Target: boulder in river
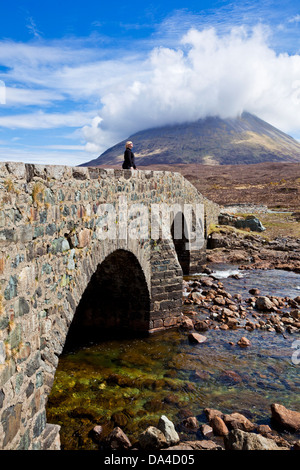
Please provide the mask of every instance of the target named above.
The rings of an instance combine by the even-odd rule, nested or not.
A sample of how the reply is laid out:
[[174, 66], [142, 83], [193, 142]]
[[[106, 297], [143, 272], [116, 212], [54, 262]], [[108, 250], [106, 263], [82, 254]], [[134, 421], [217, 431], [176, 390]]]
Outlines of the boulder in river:
[[246, 337], [242, 337], [237, 343], [240, 347], [247, 347], [251, 345], [251, 343]]
[[261, 297], [257, 297], [255, 301], [255, 306], [258, 310], [263, 311], [268, 311], [273, 310], [275, 306], [273, 302], [266, 296], [259, 296]]
[[173, 422], [168, 419], [165, 415], [162, 415], [159, 420], [157, 427], [160, 431], [162, 431], [166, 439], [167, 443], [169, 446], [177, 444], [180, 441], [179, 436], [175, 429]]
[[115, 427], [111, 433], [109, 435], [106, 440], [106, 442], [107, 446], [113, 450], [123, 450], [128, 449], [132, 447], [132, 445], [130, 441], [126, 435], [119, 427]]
[[265, 437], [256, 433], [246, 432], [239, 429], [231, 430], [224, 438], [225, 450], [289, 450], [279, 446], [271, 439]]
[[207, 337], [199, 334], [197, 333], [190, 333], [188, 336], [190, 342], [193, 343], [202, 343], [206, 341], [207, 339]]
[[272, 404], [271, 407], [272, 418], [274, 422], [275, 422], [282, 428], [294, 432], [300, 431], [300, 412], [290, 410], [279, 404]]
[[168, 446], [166, 438], [162, 431], [157, 428], [153, 426], [149, 426], [145, 431], [140, 434], [139, 439], [139, 444], [142, 449], [147, 451], [150, 450], [150, 451], [157, 450], [164, 448]]

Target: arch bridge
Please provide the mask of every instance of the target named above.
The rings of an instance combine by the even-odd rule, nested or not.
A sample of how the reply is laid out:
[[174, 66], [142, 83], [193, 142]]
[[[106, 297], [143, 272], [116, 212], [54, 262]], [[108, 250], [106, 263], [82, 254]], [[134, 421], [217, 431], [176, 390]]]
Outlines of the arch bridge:
[[179, 174], [170, 172], [118, 170], [86, 167], [49, 166], [8, 162], [0, 164], [0, 279], [1, 283], [0, 304], [0, 449], [59, 449], [59, 426], [47, 424], [45, 408], [60, 356], [64, 349], [85, 341], [98, 340], [107, 335], [130, 334], [139, 335], [176, 326], [180, 319], [182, 303], [182, 275], [197, 272], [205, 260], [206, 233], [210, 224], [217, 222], [219, 207], [202, 196], [195, 187]]

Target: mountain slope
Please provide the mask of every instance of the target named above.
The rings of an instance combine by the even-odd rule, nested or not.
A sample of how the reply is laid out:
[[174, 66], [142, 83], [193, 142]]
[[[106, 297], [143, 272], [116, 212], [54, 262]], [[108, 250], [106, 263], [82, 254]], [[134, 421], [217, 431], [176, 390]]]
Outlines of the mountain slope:
[[[140, 131], [125, 140], [131, 140], [134, 144], [134, 151], [138, 166], [160, 164], [198, 163], [209, 165], [240, 164], [250, 164], [266, 162], [300, 162], [300, 143], [291, 137], [250, 113], [245, 112], [240, 117], [224, 119], [217, 117], [208, 117], [195, 122], [172, 125]], [[113, 165], [120, 164], [123, 160], [125, 141], [123, 141], [104, 152], [96, 159], [81, 165], [82, 166]]]

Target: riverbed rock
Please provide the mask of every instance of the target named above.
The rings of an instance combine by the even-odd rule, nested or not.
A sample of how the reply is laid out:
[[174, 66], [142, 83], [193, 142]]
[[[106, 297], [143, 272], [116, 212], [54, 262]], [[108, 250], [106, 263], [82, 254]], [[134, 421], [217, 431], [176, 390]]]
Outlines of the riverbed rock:
[[260, 434], [266, 437], [267, 437], [272, 433], [272, 429], [267, 425], [261, 424], [256, 427], [256, 431]]
[[223, 413], [220, 411], [216, 409], [209, 408], [205, 408], [204, 411], [204, 412], [206, 416], [208, 421], [210, 422], [210, 421], [214, 416], [218, 416], [222, 418], [223, 417]]
[[103, 438], [103, 428], [101, 425], [97, 425], [91, 430], [90, 435], [91, 439], [92, 438], [94, 442], [99, 443], [100, 443]]
[[228, 318], [227, 323], [228, 328], [231, 329], [237, 329], [238, 326], [240, 322], [239, 321], [237, 318]]
[[212, 428], [215, 435], [218, 436], [225, 436], [227, 435], [229, 431], [225, 423], [221, 417], [216, 415], [210, 420], [210, 422], [209, 423]]
[[182, 319], [180, 324], [180, 328], [184, 329], [185, 330], [190, 330], [194, 328], [194, 324], [192, 320], [189, 318], [185, 316]]
[[139, 439], [139, 444], [142, 449], [147, 451], [148, 450], [157, 450], [168, 447], [167, 441], [165, 436], [162, 431], [157, 428], [153, 426], [149, 426], [145, 431], [140, 434]]
[[290, 431], [295, 432], [300, 431], [300, 412], [290, 410], [279, 404], [271, 404], [271, 408], [272, 418], [274, 422], [282, 428]]
[[211, 440], [203, 440], [199, 441], [187, 441], [181, 442], [177, 445], [162, 450], [171, 451], [178, 451], [193, 450], [223, 450], [223, 448], [218, 444]]
[[247, 418], [242, 414], [237, 412], [235, 412], [230, 414], [224, 415], [223, 419], [225, 423], [229, 429], [239, 429], [243, 431], [249, 432], [253, 431], [256, 427], [257, 426], [253, 423]]
[[256, 297], [255, 306], [256, 308], [261, 311], [269, 311], [274, 309], [274, 303], [266, 296], [261, 296], [257, 298]]
[[201, 303], [204, 298], [204, 296], [200, 294], [202, 293], [197, 292], [193, 292], [189, 295], [188, 299], [189, 297], [193, 302], [195, 304], [201, 304]]
[[236, 343], [241, 347], [247, 347], [251, 346], [251, 342], [245, 337], [243, 337]]
[[188, 336], [189, 341], [192, 343], [197, 343], [199, 344], [205, 342], [207, 339], [207, 337], [199, 334], [197, 333], [190, 333]]
[[200, 320], [196, 322], [194, 326], [195, 330], [200, 331], [207, 331], [209, 328], [209, 326], [207, 322], [202, 320]]
[[250, 294], [253, 295], [258, 295], [260, 294], [260, 290], [257, 288], [251, 288], [249, 291]]
[[290, 311], [290, 315], [292, 316], [294, 320], [300, 320], [300, 309], [294, 309]]
[[213, 437], [213, 428], [210, 426], [206, 424], [202, 424], [200, 428], [201, 431], [204, 437], [207, 438]]
[[189, 416], [191, 417], [188, 417], [181, 422], [181, 426], [182, 426], [187, 429], [193, 430], [197, 430], [199, 428], [199, 424], [197, 418], [193, 416]]
[[132, 445], [129, 439], [123, 431], [119, 427], [115, 427], [111, 433], [109, 435], [106, 440], [106, 445], [113, 450], [123, 450], [128, 449], [132, 447]]
[[241, 383], [243, 379], [242, 378], [236, 371], [230, 370], [224, 370], [221, 375], [222, 381], [229, 384], [232, 383]]
[[252, 433], [243, 431], [239, 429], [231, 430], [224, 438], [225, 450], [281, 450], [286, 449], [278, 446], [272, 439], [269, 439], [259, 434]]
[[159, 420], [157, 427], [160, 431], [162, 431], [166, 439], [168, 446], [175, 445], [180, 441], [179, 436], [175, 429], [173, 422], [168, 419], [165, 415], [162, 415]]

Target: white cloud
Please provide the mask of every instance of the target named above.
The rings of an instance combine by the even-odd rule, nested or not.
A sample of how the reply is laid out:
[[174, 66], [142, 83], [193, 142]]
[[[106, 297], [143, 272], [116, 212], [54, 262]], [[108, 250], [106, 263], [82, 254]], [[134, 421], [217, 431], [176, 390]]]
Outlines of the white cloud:
[[83, 132], [89, 146], [100, 152], [105, 150], [104, 143], [116, 138], [116, 130], [122, 130], [122, 139], [139, 130], [162, 125], [194, 120], [210, 115], [218, 115], [222, 117], [233, 117], [245, 110], [255, 114], [288, 133], [300, 127], [300, 55], [276, 54], [268, 44], [268, 30], [256, 26], [250, 33], [242, 27], [232, 29], [230, 33], [218, 35], [216, 29], [210, 28], [201, 30], [191, 29], [183, 36], [180, 45], [176, 48], [154, 48], [143, 64], [137, 64], [148, 72], [140, 77], [137, 69], [131, 69], [131, 79], [120, 80], [118, 86], [103, 94], [101, 101], [103, 105], [97, 124], [92, 123], [90, 127], [85, 126]]
[[13, 87], [5, 87], [6, 97], [5, 105], [10, 106], [14, 106], [12, 107], [21, 106], [47, 106], [52, 105], [56, 101], [60, 101], [64, 100], [64, 96], [54, 90], [33, 89], [29, 89]]
[[290, 23], [299, 23], [300, 21], [300, 14], [298, 14], [294, 16], [287, 21]]
[[38, 29], [36, 24], [33, 18], [31, 17], [30, 16], [27, 20], [27, 28], [29, 31], [34, 37], [39, 38], [41, 37], [41, 33]]
[[94, 112], [76, 112], [76, 111], [68, 113], [45, 113], [42, 111], [37, 111], [39, 112], [12, 115], [0, 116], [0, 127], [12, 129], [45, 129], [69, 127], [73, 127], [77, 128], [83, 126], [88, 122], [89, 122]]

